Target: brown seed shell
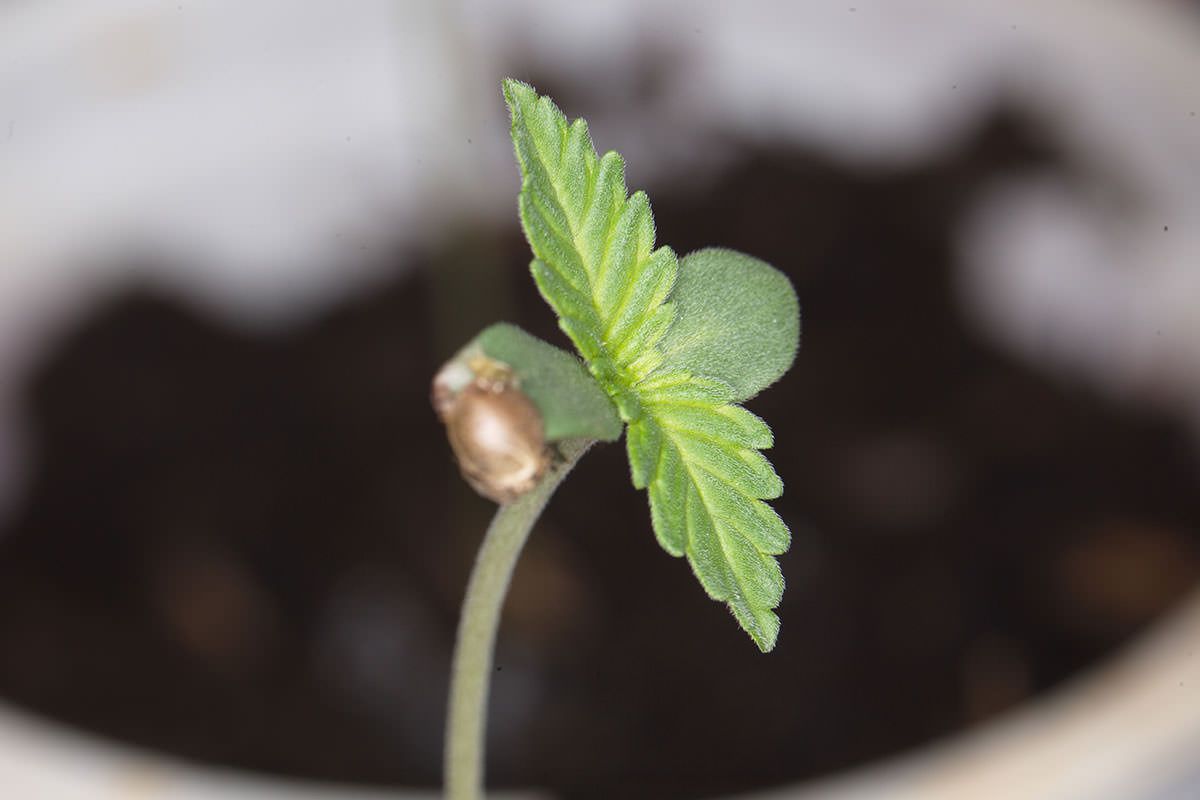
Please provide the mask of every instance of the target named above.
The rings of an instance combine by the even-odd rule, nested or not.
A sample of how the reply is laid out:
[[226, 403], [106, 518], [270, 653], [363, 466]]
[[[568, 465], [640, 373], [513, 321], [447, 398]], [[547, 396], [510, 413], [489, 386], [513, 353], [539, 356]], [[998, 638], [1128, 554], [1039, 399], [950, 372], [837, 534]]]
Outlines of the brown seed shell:
[[494, 382], [485, 379], [471, 383], [441, 408], [450, 443], [465, 479], [481, 494], [501, 504], [510, 502], [533, 488], [544, 473], [549, 463], [550, 453], [545, 441], [541, 416], [535, 405], [519, 388], [508, 382]]

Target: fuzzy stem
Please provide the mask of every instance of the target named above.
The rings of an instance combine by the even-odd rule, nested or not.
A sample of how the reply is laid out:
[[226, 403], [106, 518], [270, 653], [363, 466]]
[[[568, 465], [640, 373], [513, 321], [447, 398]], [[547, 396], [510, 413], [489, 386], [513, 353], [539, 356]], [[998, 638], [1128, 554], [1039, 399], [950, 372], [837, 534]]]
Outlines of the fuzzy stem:
[[458, 630], [451, 675], [444, 771], [446, 800], [478, 800], [482, 797], [486, 714], [495, 640], [502, 607], [516, 562], [532, 528], [556, 488], [592, 444], [593, 440], [569, 440], [559, 443], [560, 457], [533, 489], [510, 504], [500, 507], [486, 533], [468, 583]]

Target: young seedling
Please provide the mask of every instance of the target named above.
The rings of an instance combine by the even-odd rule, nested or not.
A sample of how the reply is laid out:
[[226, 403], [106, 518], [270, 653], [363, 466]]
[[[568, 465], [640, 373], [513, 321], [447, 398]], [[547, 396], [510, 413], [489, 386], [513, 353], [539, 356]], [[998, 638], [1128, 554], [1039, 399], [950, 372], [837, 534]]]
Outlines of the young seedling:
[[765, 502], [782, 494], [783, 484], [761, 451], [774, 443], [770, 427], [740, 404], [780, 378], [793, 362], [799, 342], [799, 305], [788, 278], [764, 262], [727, 249], [705, 249], [679, 259], [669, 247], [655, 247], [655, 224], [644, 192], [627, 196], [623, 160], [616, 152], [596, 155], [584, 119], [569, 123], [553, 102], [526, 84], [507, 79], [502, 90], [512, 116], [512, 137], [521, 173], [520, 220], [535, 257], [530, 268], [538, 288], [583, 361], [508, 324], [489, 327], [441, 369], [434, 381], [433, 399], [466, 480], [501, 506], [484, 538], [467, 590], [454, 655], [446, 746], [446, 796], [452, 800], [475, 800], [482, 796], [484, 724], [493, 648], [501, 607], [519, 551], [553, 491], [591, 445], [625, 437], [633, 484], [648, 491], [651, 527], [661, 547], [674, 557], [685, 557], [708, 596], [725, 604], [763, 653], [775, 647], [784, 581], [775, 557], [790, 546], [789, 528]]

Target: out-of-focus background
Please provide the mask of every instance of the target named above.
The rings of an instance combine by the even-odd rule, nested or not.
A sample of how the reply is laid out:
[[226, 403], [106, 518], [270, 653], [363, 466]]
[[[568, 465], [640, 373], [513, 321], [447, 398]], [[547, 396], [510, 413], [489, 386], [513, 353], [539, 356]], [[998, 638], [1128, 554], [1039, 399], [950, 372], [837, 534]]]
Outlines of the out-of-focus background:
[[503, 318], [564, 345], [528, 276], [500, 78], [525, 78], [589, 124], [598, 147], [626, 155], [629, 183], [652, 197], [660, 240], [681, 252], [718, 244], [764, 257], [793, 278], [804, 310], [804, 343], [794, 372], [749, 406], [776, 427], [774, 461], [788, 488], [776, 507], [794, 530], [779, 649], [764, 658], [656, 542], [618, 446], [597, 450], [555, 498], [519, 569], [501, 631], [489, 742], [491, 782], [569, 800], [770, 797], [1191, 798], [1200, 795], [1200, 608], [1192, 595], [1200, 575], [1200, 5], [1190, 2], [871, 0], [724, 3], [381, 0], [304, 2], [9, 0], [0, 9], [0, 742], [0, 797], [46, 798], [384, 797], [437, 786], [449, 651], [466, 572], [492, 507], [461, 484], [427, 398], [435, 367], [482, 326]]

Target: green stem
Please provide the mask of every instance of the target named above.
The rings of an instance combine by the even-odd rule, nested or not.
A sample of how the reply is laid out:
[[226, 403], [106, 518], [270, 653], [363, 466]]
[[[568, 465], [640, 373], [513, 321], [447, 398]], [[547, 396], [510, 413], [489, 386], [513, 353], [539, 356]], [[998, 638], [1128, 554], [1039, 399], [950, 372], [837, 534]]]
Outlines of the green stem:
[[561, 456], [532, 490], [515, 501], [499, 509], [486, 533], [469, 580], [460, 620], [452, 668], [445, 748], [445, 799], [450, 800], [478, 800], [482, 799], [486, 712], [496, 635], [502, 607], [516, 562], [532, 528], [556, 488], [594, 441], [579, 439], [560, 442], [559, 449]]

